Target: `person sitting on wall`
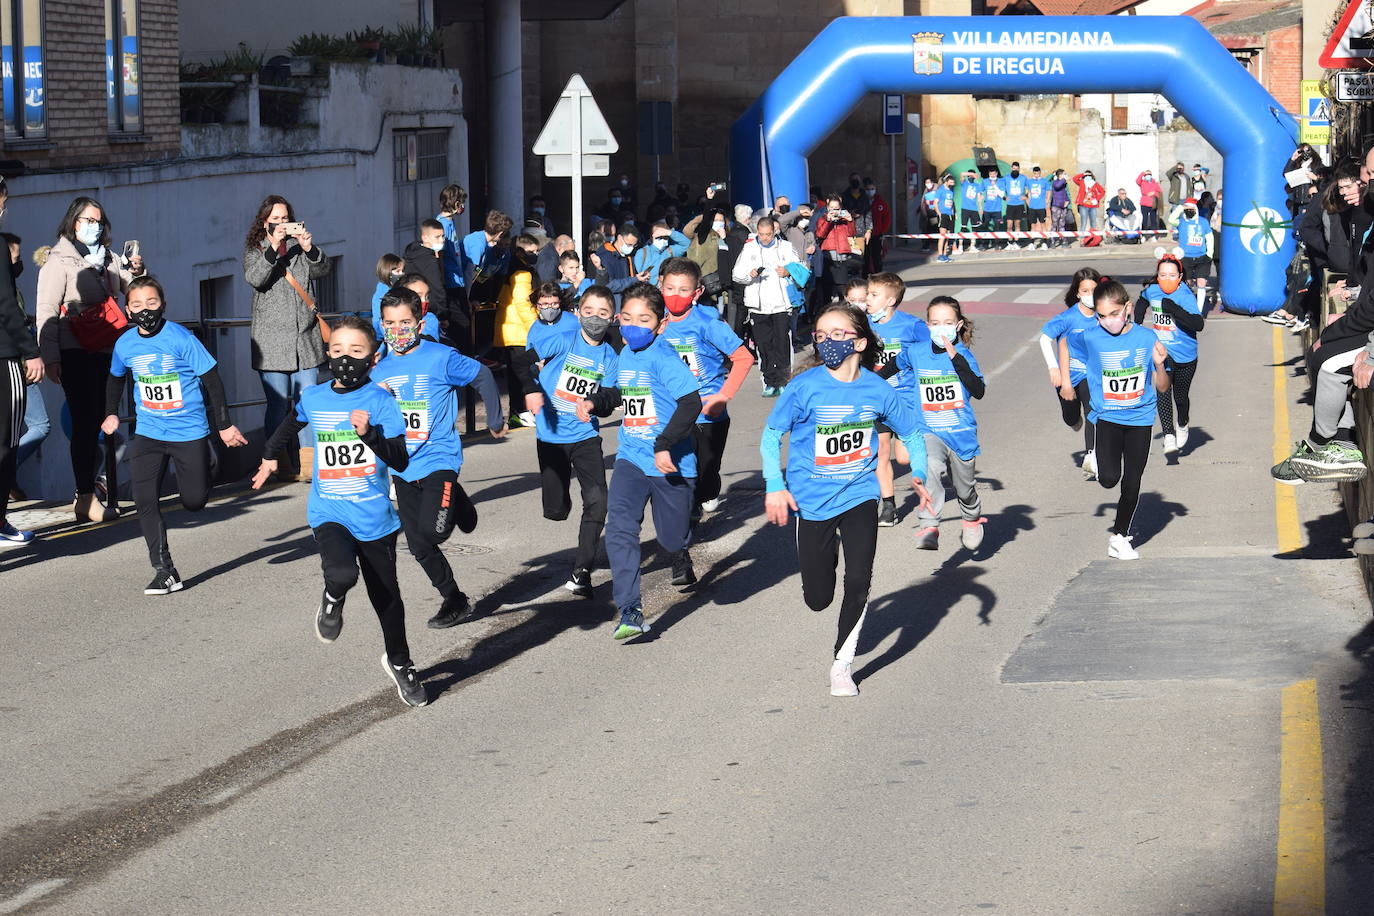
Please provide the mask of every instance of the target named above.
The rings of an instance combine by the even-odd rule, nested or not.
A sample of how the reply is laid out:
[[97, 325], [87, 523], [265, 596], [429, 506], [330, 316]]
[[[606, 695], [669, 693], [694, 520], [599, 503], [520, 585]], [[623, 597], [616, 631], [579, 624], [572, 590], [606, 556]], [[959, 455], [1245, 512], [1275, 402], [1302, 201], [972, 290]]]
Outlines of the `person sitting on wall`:
[[1107, 204], [1107, 229], [1120, 241], [1132, 244], [1138, 244], [1141, 238], [1139, 233], [1141, 218], [1135, 203], [1127, 195], [1126, 188], [1119, 188], [1117, 193]]

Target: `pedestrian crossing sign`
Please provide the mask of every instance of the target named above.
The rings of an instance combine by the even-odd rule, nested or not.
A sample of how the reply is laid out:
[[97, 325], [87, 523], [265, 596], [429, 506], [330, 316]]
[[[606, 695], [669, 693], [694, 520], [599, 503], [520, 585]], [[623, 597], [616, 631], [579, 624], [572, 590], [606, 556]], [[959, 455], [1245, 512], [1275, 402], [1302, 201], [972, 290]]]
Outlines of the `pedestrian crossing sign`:
[[1316, 145], [1325, 145], [1330, 143], [1331, 101], [1322, 93], [1319, 80], [1303, 80], [1301, 84], [1302, 104], [1302, 114], [1300, 118], [1300, 142]]

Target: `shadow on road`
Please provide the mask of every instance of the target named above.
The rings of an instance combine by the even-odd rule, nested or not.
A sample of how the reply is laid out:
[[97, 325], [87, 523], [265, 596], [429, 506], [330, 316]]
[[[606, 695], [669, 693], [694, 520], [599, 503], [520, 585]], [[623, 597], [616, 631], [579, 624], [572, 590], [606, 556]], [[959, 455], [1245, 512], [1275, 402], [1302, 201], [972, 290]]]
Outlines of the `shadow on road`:
[[[1139, 547], [1147, 543], [1162, 532], [1173, 518], [1187, 516], [1189, 512], [1187, 507], [1181, 503], [1168, 501], [1157, 491], [1141, 492], [1139, 501], [1132, 525], [1133, 539], [1134, 546]], [[1101, 503], [1093, 514], [1097, 518], [1114, 519], [1117, 503], [1114, 501]]]

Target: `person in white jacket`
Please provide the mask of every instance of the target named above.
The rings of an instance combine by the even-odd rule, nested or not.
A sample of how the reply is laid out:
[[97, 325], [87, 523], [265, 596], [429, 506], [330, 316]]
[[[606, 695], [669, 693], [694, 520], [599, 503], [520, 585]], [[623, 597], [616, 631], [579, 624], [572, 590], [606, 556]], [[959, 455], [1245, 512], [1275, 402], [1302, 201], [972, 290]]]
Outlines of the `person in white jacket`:
[[764, 397], [776, 397], [787, 383], [790, 370], [792, 349], [791, 342], [792, 298], [789, 291], [795, 285], [786, 265], [800, 261], [791, 243], [778, 237], [777, 219], [763, 216], [758, 222], [755, 236], [743, 246], [733, 268], [733, 280], [744, 287], [744, 303], [751, 325], [750, 333], [755, 345], [762, 374]]

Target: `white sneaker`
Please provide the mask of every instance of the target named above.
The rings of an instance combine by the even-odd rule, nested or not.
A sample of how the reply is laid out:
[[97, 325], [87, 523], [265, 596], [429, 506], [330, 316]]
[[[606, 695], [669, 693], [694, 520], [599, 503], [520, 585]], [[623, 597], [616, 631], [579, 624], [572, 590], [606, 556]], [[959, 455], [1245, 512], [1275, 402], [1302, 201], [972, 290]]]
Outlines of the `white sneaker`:
[[724, 501], [723, 497], [717, 497], [717, 498], [705, 501], [701, 504], [701, 508], [703, 511], [708, 513], [716, 511]]
[[981, 518], [975, 521], [964, 521], [961, 540], [964, 547], [971, 551], [976, 550], [984, 540], [984, 526], [986, 519]]
[[1179, 445], [1176, 436], [1172, 434], [1165, 434], [1163, 444], [1163, 453], [1167, 455], [1175, 453], [1179, 451]]
[[1139, 555], [1131, 543], [1131, 537], [1117, 534], [1113, 534], [1109, 536], [1108, 556], [1114, 558], [1122, 560], [1129, 560], [1138, 559]]
[[1087, 480], [1095, 479], [1097, 475], [1097, 467], [1095, 459], [1095, 452], [1089, 450], [1085, 455], [1081, 467], [1082, 473]]
[[830, 692], [832, 696], [839, 697], [857, 696], [859, 692], [851, 673], [852, 666], [848, 663], [834, 661], [830, 673]]
[[518, 415], [521, 422], [526, 428], [533, 428], [536, 424], [536, 419], [533, 413], [529, 411], [523, 411]]
[[1179, 450], [1182, 450], [1186, 445], [1189, 435], [1189, 428], [1185, 426], [1179, 425], [1177, 428], [1177, 446]]

